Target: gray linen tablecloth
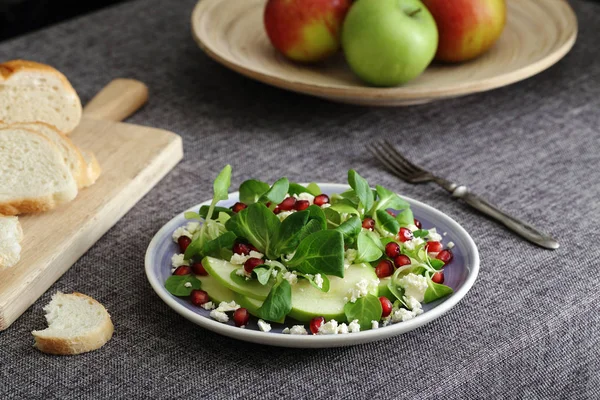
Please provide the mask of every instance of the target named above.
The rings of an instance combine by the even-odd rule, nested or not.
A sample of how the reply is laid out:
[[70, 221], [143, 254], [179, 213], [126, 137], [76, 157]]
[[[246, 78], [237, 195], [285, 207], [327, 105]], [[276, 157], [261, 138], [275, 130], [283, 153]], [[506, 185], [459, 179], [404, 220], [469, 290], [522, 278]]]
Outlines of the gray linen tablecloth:
[[[131, 122], [173, 130], [184, 138], [185, 160], [116, 225], [8, 330], [0, 333], [0, 398], [283, 398], [287, 399], [364, 398], [600, 398], [599, 262], [600, 258], [600, 4], [578, 0], [572, 2], [580, 21], [580, 37], [573, 51], [554, 67], [532, 79], [492, 92], [411, 108], [377, 109], [335, 104], [265, 86], [238, 75], [218, 65], [201, 52], [190, 35], [189, 18], [196, 0], [136, 1], [0, 44], [0, 59], [26, 58], [49, 63], [64, 71], [86, 103], [105, 83], [116, 77], [138, 78], [150, 85], [151, 101]], [[459, 221], [472, 235], [482, 255], [479, 279], [463, 301], [440, 319], [410, 333], [380, 342], [347, 348], [320, 350], [294, 350], [254, 345], [225, 338], [195, 326], [172, 311], [154, 294], [144, 275], [144, 253], [153, 234], [176, 213], [207, 198], [212, 179], [227, 161], [234, 166], [233, 187], [253, 176], [270, 182], [283, 175], [299, 181], [344, 182], [348, 168], [355, 168], [367, 178], [432, 205]], [[436, 186], [404, 184], [382, 169], [364, 149], [373, 138], [388, 138], [398, 143], [415, 160], [459, 182], [470, 184], [474, 191], [557, 236], [563, 246], [557, 251], [543, 250], [524, 241], [457, 202]], [[116, 326], [114, 338], [99, 351], [72, 357], [46, 356], [33, 348], [30, 330], [45, 327], [42, 307], [56, 290], [86, 292], [107, 306]]]

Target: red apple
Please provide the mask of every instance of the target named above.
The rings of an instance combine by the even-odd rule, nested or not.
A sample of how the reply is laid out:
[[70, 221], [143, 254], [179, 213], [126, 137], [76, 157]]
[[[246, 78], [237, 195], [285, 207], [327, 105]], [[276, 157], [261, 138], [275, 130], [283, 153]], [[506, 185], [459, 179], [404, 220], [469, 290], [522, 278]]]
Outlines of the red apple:
[[504, 28], [506, 20], [506, 7], [505, 0], [422, 0], [433, 16], [438, 27], [439, 37], [439, 44], [435, 59], [439, 61], [450, 62], [460, 62], [475, 58], [490, 49], [500, 36]]
[[266, 6], [264, 16], [264, 23], [268, 37], [275, 48], [292, 60], [303, 62], [312, 62], [319, 61], [334, 53], [339, 49], [342, 24], [351, 4], [351, 0], [269, 0]]

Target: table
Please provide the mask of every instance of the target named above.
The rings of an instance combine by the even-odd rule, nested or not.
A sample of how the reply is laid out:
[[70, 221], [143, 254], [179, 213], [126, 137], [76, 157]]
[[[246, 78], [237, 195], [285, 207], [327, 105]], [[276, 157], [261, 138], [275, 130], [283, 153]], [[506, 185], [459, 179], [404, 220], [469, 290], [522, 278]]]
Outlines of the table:
[[[598, 269], [600, 262], [600, 58], [599, 46], [600, 4], [578, 0], [571, 1], [580, 21], [580, 37], [572, 52], [555, 67], [529, 80], [495, 91], [428, 105], [393, 109], [364, 108], [330, 103], [265, 86], [230, 72], [203, 55], [190, 36], [189, 17], [196, 0], [137, 0], [0, 44], [0, 59], [26, 58], [53, 64], [67, 75], [85, 103], [105, 84], [115, 77], [137, 78], [150, 85], [151, 102], [131, 120], [136, 123], [169, 129], [183, 135], [186, 159], [85, 255], [8, 330], [0, 333], [0, 398], [212, 398], [315, 399], [338, 398], [598, 398], [600, 394], [600, 289]], [[480, 249], [482, 272], [471, 291], [459, 305], [437, 321], [400, 337], [356, 347], [322, 350], [289, 350], [237, 342], [198, 328], [169, 309], [152, 291], [144, 275], [144, 252], [153, 234], [176, 213], [207, 198], [212, 179], [227, 161], [233, 165], [233, 187], [253, 176], [270, 182], [283, 175], [299, 181], [344, 182], [348, 168], [355, 168], [366, 178], [438, 208], [460, 222], [472, 235]], [[433, 185], [410, 186], [389, 175], [364, 148], [374, 138], [392, 139], [417, 162], [466, 185], [509, 211], [556, 235], [562, 246], [557, 252], [532, 246], [448, 196]], [[116, 327], [115, 337], [99, 351], [72, 357], [52, 357], [34, 350], [31, 330], [45, 327], [42, 308], [56, 290], [86, 292], [109, 309]]]

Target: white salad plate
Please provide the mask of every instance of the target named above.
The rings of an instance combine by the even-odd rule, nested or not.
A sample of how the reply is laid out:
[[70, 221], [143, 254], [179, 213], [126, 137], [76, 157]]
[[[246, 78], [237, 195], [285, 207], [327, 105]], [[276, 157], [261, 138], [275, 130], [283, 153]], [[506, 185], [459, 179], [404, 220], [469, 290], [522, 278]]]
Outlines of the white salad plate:
[[[183, 317], [204, 328], [229, 337], [245, 341], [268, 345], [299, 348], [319, 348], [347, 346], [376, 341], [408, 332], [433, 321], [454, 307], [469, 292], [477, 277], [480, 263], [478, 250], [471, 236], [454, 220], [440, 211], [419, 201], [402, 196], [410, 205], [415, 217], [421, 221], [424, 229], [435, 227], [440, 234], [445, 233], [442, 243], [454, 242], [452, 250], [454, 257], [451, 263], [444, 268], [445, 284], [454, 289], [454, 293], [442, 299], [423, 306], [424, 313], [411, 320], [400, 322], [379, 328], [355, 333], [328, 335], [297, 335], [283, 334], [282, 329], [299, 323], [294, 321], [281, 324], [271, 323], [273, 329], [269, 332], [263, 332], [258, 329], [255, 318], [243, 329], [235, 326], [231, 320], [227, 323], [222, 323], [212, 319], [209, 315], [210, 311], [194, 306], [185, 298], [179, 298], [169, 293], [164, 286], [165, 281], [171, 274], [171, 259], [174, 254], [179, 253], [177, 244], [172, 239], [173, 231], [187, 223], [183, 212], [164, 225], [157, 233], [150, 243], [146, 253], [145, 262], [146, 275], [153, 289], [166, 304]], [[325, 194], [342, 193], [351, 187], [341, 184], [318, 184]], [[219, 202], [219, 206], [229, 207], [239, 200], [239, 192], [230, 193], [228, 200]], [[201, 206], [211, 204], [209, 200], [185, 210], [197, 212]]]

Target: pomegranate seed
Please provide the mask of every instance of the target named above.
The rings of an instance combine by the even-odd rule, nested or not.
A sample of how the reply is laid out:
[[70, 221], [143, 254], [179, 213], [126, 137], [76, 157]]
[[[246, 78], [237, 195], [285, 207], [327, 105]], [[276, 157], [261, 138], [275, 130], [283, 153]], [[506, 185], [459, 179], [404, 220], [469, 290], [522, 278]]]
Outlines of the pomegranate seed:
[[446, 264], [450, 263], [451, 262], [453, 258], [453, 254], [450, 250], [446, 249], [441, 251], [437, 254], [436, 258], [442, 261]]
[[239, 327], [247, 325], [250, 316], [248, 310], [245, 308], [239, 308], [233, 313], [233, 318], [235, 325]]
[[251, 250], [249, 246], [249, 245], [242, 243], [235, 243], [232, 249], [233, 253], [243, 255], [247, 255], [249, 254]]
[[251, 252], [252, 251], [259, 252], [259, 251], [256, 247], [251, 244], [248, 244], [248, 246]]
[[231, 208], [234, 213], [237, 213], [241, 211], [246, 208], [247, 208], [247, 205], [243, 203], [239, 202], [236, 202]]
[[375, 226], [375, 220], [369, 217], [367, 217], [363, 220], [362, 225], [362, 226], [364, 229], [373, 230]]
[[274, 208], [273, 213], [277, 215], [277, 214], [281, 213], [281, 209], [279, 207], [275, 207], [275, 210]]
[[395, 218], [397, 215], [393, 212], [389, 210], [386, 210], [387, 213], [391, 216]]
[[392, 311], [393, 307], [392, 303], [387, 297], [383, 296], [382, 296], [378, 298], [380, 302], [382, 307], [382, 318], [384, 318], [390, 315]]
[[190, 275], [191, 273], [191, 268], [188, 266], [183, 265], [178, 267], [177, 267], [175, 271], [174, 270], [173, 275], [181, 276], [186, 275]]
[[244, 268], [247, 273], [251, 273], [255, 267], [256, 268], [259, 265], [263, 264], [263, 260], [258, 258], [252, 257], [247, 260], [244, 264]]
[[180, 236], [177, 241], [181, 252], [184, 253], [191, 242], [192, 241], [189, 237], [185, 236]]
[[425, 244], [425, 249], [429, 252], [436, 253], [440, 252], [443, 248], [442, 244], [440, 242], [436, 241], [428, 241], [426, 245]]
[[385, 252], [388, 257], [393, 258], [394, 258], [400, 255], [400, 247], [398, 243], [394, 242], [391, 242], [385, 245]]
[[324, 324], [325, 320], [324, 317], [320, 316], [316, 317], [314, 317], [310, 322], [310, 330], [313, 334], [317, 334], [320, 327]]
[[413, 239], [414, 237], [412, 231], [409, 230], [409, 229], [402, 227], [401, 227], [398, 234], [399, 239], [401, 242], [405, 242]]
[[400, 255], [394, 258], [394, 263], [397, 268], [402, 267], [402, 266], [411, 264], [411, 261], [409, 257], [405, 255]]
[[296, 199], [293, 197], [288, 197], [282, 201], [278, 206], [279, 209], [283, 211], [289, 211], [293, 210], [296, 203]]
[[302, 211], [306, 209], [310, 206], [310, 202], [307, 200], [298, 200], [295, 205], [295, 209], [298, 211]]
[[325, 204], [328, 204], [330, 201], [329, 197], [325, 194], [323, 194], [316, 196], [314, 199], [314, 204], [318, 206], [321, 206]]
[[437, 271], [439, 272], [434, 273], [431, 279], [432, 279], [433, 282], [439, 284], [443, 284], [444, 280], [444, 275], [442, 271]]
[[201, 262], [197, 262], [193, 264], [192, 264], [191, 268], [194, 274], [202, 276], [206, 276], [209, 274], [203, 266]]
[[193, 305], [198, 306], [199, 306], [206, 303], [210, 300], [209, 296], [207, 292], [202, 290], [193, 290], [190, 294], [190, 300]]
[[392, 275], [394, 271], [394, 267], [391, 261], [387, 260], [381, 260], [377, 265], [375, 269], [375, 272], [379, 279], [380, 278], [384, 278]]
[[415, 218], [414, 220], [414, 224], [418, 229], [422, 229], [422, 225], [420, 221]]

